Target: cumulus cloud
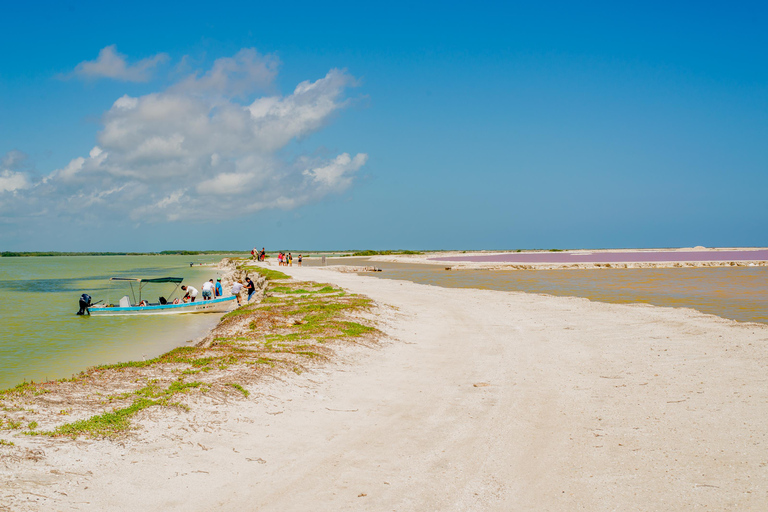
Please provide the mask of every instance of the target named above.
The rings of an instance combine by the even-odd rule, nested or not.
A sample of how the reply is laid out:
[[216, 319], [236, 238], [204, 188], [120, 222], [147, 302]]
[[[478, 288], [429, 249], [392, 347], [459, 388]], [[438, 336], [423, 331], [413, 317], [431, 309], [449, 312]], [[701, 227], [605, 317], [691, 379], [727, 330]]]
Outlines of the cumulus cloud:
[[87, 79], [109, 78], [111, 79], [132, 82], [147, 82], [151, 77], [152, 73], [157, 66], [168, 61], [170, 57], [163, 52], [129, 65], [126, 61], [126, 56], [118, 53], [115, 44], [102, 48], [96, 60], [80, 62], [67, 77], [76, 77]]
[[33, 184], [25, 175], [24, 182], [10, 170], [0, 178], [0, 186], [23, 191], [28, 200], [76, 217], [121, 218], [141, 222], [226, 219], [269, 208], [293, 208], [349, 188], [357, 171], [365, 164], [368, 155], [343, 153], [336, 156], [288, 156], [287, 144], [321, 129], [333, 115], [348, 104], [347, 91], [358, 82], [344, 70], [332, 69], [324, 77], [300, 83], [290, 94], [254, 98], [255, 92], [262, 90], [274, 80], [278, 60], [246, 48], [234, 56], [215, 61], [209, 70], [193, 72], [165, 90], [140, 96], [121, 96], [103, 116], [103, 124], [94, 147], [87, 156], [78, 156]]
[[4, 155], [0, 168], [0, 200], [1, 202], [3, 193], [11, 193], [15, 195], [17, 191], [28, 189], [31, 185], [28, 172], [21, 170], [27, 167], [27, 155], [20, 151], [16, 150], [12, 150]]
[[217, 94], [231, 96], [240, 96], [252, 92], [255, 88], [268, 86], [276, 77], [279, 65], [279, 59], [269, 55], [262, 56], [254, 48], [247, 48], [239, 51], [235, 56], [217, 59], [210, 70], [204, 73], [196, 72], [188, 76], [173, 87], [173, 91], [179, 92], [205, 94]]

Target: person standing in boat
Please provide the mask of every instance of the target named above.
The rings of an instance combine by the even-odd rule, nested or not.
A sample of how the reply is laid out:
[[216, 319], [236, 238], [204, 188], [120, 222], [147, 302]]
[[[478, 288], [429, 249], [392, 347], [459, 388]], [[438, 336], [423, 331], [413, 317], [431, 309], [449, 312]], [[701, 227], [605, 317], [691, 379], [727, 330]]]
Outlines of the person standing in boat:
[[213, 279], [209, 279], [209, 281], [204, 283], [202, 287], [202, 294], [203, 300], [212, 300], [214, 291], [214, 286]]
[[215, 285], [214, 294], [216, 298], [222, 297], [223, 295], [223, 291], [221, 282], [221, 278], [219, 276]]
[[186, 293], [182, 299], [185, 302], [189, 301], [190, 302], [195, 302], [196, 298], [198, 294], [198, 290], [192, 286], [181, 286], [181, 290], [186, 291]]

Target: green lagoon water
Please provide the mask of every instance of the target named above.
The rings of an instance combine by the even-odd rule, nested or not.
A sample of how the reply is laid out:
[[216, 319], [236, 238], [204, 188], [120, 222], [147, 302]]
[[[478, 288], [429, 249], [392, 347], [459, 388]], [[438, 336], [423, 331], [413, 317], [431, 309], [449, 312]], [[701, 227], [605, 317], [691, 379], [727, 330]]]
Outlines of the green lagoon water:
[[[99, 317], [77, 316], [79, 295], [87, 291], [95, 301], [106, 298], [115, 303], [128, 288], [110, 285], [109, 277], [183, 277], [185, 281], [199, 289], [203, 282], [220, 275], [215, 267], [197, 264], [219, 262], [223, 255], [206, 256], [87, 256], [0, 258], [0, 309], [3, 327], [0, 331], [0, 389], [13, 386], [25, 380], [40, 380], [68, 377], [92, 365], [154, 357], [203, 335], [218, 322], [221, 314], [210, 314], [132, 317]], [[155, 300], [161, 295], [168, 297], [173, 285], [146, 285], [145, 297]]]

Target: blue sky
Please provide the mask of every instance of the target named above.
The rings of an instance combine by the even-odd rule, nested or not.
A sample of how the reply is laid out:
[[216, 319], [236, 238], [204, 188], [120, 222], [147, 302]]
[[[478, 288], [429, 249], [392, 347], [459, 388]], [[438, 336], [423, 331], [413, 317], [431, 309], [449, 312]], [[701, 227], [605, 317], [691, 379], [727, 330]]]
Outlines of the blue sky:
[[359, 2], [227, 3], [35, 3], [3, 6], [6, 22], [0, 38], [0, 250], [142, 250], [269, 247], [299, 249], [482, 249], [716, 246], [767, 246], [768, 220], [768, 19], [764, 4], [559, 2], [385, 3], [370, 6]]

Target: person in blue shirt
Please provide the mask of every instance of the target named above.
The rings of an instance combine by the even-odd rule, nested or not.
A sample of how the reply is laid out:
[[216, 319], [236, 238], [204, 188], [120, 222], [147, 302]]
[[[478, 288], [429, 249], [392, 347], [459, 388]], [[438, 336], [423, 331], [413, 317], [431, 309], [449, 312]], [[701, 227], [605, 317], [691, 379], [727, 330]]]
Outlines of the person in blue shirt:
[[223, 291], [221, 282], [221, 278], [217, 278], [217, 281], [215, 285], [214, 296], [215, 298], [224, 296], [223, 295]]

